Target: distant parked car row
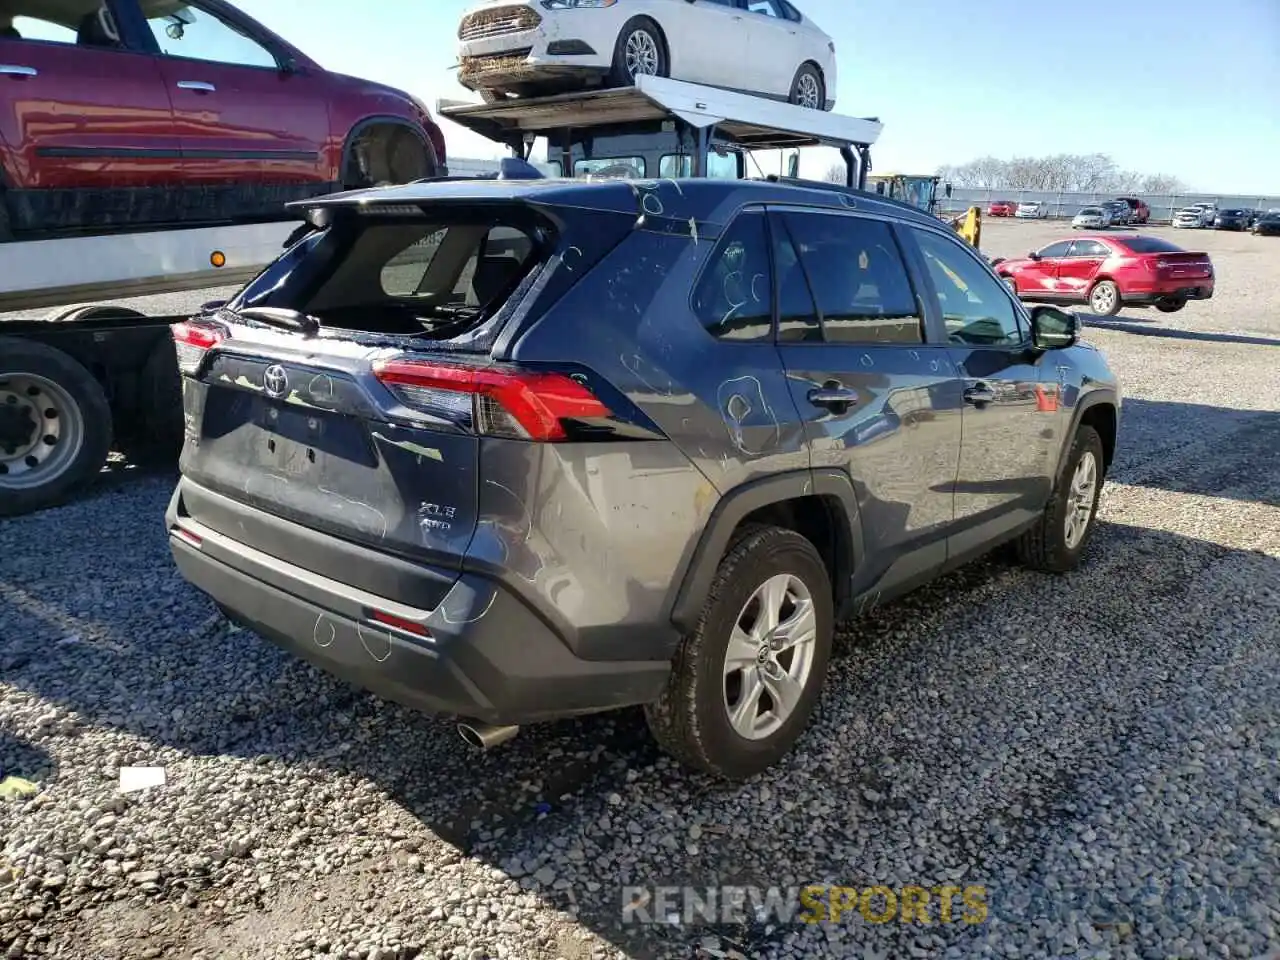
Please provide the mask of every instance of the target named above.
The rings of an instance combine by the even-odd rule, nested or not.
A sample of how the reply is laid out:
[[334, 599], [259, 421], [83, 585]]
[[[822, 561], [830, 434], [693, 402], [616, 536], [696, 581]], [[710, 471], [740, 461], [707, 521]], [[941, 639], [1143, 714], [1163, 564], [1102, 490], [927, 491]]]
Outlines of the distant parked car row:
[[[1136, 197], [1121, 197], [1084, 208], [1077, 217], [1085, 216], [1085, 221], [1079, 225], [1101, 228], [1118, 225], [1145, 224], [1149, 222], [1150, 210], [1146, 203]], [[988, 217], [1013, 217], [1021, 219], [1042, 219], [1051, 215], [1051, 204], [1046, 201], [1026, 201], [1018, 203], [1008, 200], [994, 200], [989, 203], [987, 213]]]

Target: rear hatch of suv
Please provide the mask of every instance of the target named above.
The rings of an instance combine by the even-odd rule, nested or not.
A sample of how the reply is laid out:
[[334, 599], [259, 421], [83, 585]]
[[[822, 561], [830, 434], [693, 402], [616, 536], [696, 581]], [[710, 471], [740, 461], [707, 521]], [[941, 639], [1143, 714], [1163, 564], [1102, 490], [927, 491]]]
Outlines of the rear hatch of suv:
[[[320, 208], [324, 227], [295, 246], [226, 305], [175, 326], [186, 422], [180, 518], [281, 560], [415, 607], [433, 607], [456, 578], [477, 522], [479, 440], [483, 435], [554, 441], [608, 411], [565, 371], [514, 369], [492, 360], [499, 338], [556, 299], [631, 230], [637, 218], [634, 197], [624, 185], [597, 185], [592, 192], [596, 209], [557, 206], [555, 189], [473, 182], [432, 184], [425, 199], [394, 203], [391, 191], [377, 191], [367, 203], [334, 202]], [[404, 575], [391, 586], [355, 561], [362, 547], [404, 560]], [[562, 269], [561, 253], [574, 249], [574, 270]]]

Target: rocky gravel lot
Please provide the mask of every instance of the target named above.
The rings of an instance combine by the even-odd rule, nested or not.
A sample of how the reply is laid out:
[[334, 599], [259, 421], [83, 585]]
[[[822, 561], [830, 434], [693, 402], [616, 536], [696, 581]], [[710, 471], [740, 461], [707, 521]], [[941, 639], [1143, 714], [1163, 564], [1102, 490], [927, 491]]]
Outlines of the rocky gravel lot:
[[[1169, 230], [1178, 243], [1209, 248], [1219, 269], [1218, 297], [1173, 316], [1135, 310], [1089, 328], [1123, 378], [1126, 396], [1119, 456], [1087, 565], [1065, 579], [1031, 575], [996, 557], [847, 625], [817, 721], [797, 752], [765, 778], [730, 788], [681, 771], [651, 748], [637, 713], [532, 728], [492, 754], [473, 753], [450, 726], [349, 689], [228, 624], [173, 572], [161, 518], [174, 478], [117, 467], [93, 494], [69, 506], [0, 524], [0, 768], [38, 784], [38, 796], [0, 802], [0, 955], [74, 958], [396, 958], [794, 957], [1263, 958], [1280, 946], [1280, 350], [1280, 240]], [[785, 886], [811, 884], [986, 887], [986, 922], [870, 923], [856, 910], [838, 924], [621, 924], [624, 886]], [[983, 245], [1007, 257], [1044, 244], [1062, 226], [987, 222]], [[163, 766], [167, 784], [124, 796], [117, 781], [121, 766]]]

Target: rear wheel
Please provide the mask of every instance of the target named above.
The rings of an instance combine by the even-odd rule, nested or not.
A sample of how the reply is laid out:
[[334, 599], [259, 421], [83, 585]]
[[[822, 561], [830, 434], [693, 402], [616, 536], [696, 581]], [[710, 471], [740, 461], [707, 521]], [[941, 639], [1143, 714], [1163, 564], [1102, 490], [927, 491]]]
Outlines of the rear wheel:
[[799, 67], [793, 79], [789, 97], [791, 103], [810, 109], [824, 110], [826, 98], [825, 84], [819, 71], [812, 63], [805, 63]]
[[610, 79], [614, 86], [633, 86], [638, 75], [669, 77], [669, 61], [661, 33], [656, 24], [647, 17], [637, 17], [627, 23], [620, 32], [616, 43]]
[[754, 527], [736, 541], [721, 562], [696, 629], [684, 641], [675, 658], [670, 679], [661, 699], [645, 708], [652, 735], [665, 750], [689, 766], [731, 779], [745, 779], [779, 762], [805, 730], [821, 690], [830, 653], [833, 630], [833, 600], [828, 572], [811, 542], [793, 531], [775, 527]]
[[1101, 280], [1091, 290], [1089, 300], [1090, 308], [1093, 313], [1100, 316], [1115, 316], [1122, 307], [1122, 300], [1118, 286], [1112, 280]]
[[1156, 301], [1155, 305], [1158, 311], [1165, 313], [1174, 313], [1183, 309], [1186, 306], [1187, 300], [1179, 298], [1170, 298]]
[[344, 189], [358, 189], [391, 184], [401, 184], [434, 176], [437, 169], [436, 157], [431, 147], [411, 130], [383, 123], [361, 133], [351, 148], [343, 179]]
[[98, 473], [105, 463], [112, 439], [112, 416], [105, 392], [93, 375], [69, 355], [40, 343], [0, 336], [0, 516], [19, 515], [59, 503]]
[[0, 243], [6, 242], [12, 239], [12, 234], [7, 204], [4, 190], [0, 188]]

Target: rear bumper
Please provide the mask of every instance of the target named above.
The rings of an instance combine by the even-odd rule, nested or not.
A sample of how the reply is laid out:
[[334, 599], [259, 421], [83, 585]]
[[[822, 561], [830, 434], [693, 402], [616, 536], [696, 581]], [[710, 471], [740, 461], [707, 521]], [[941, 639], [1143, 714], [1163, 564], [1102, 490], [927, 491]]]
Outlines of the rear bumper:
[[1156, 287], [1150, 290], [1124, 292], [1121, 296], [1125, 304], [1137, 306], [1153, 304], [1157, 302], [1171, 299], [1192, 301], [1213, 299], [1214, 285], [1186, 285], [1170, 284]]
[[[653, 701], [661, 693], [671, 668], [667, 661], [586, 661], [577, 657], [526, 605], [494, 581], [464, 573], [436, 608], [422, 611], [380, 598], [279, 560], [178, 515], [180, 483], [165, 515], [173, 558], [184, 578], [211, 597], [228, 616], [293, 654], [342, 679], [395, 702], [430, 713], [457, 715], [495, 724], [518, 724], [592, 713]], [[377, 623], [373, 618], [375, 610], [425, 627], [427, 637]]]

